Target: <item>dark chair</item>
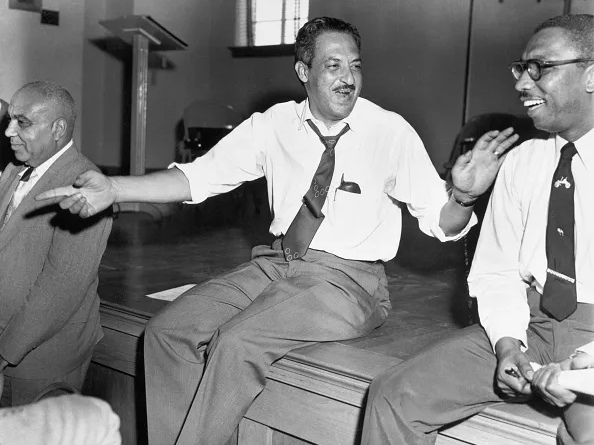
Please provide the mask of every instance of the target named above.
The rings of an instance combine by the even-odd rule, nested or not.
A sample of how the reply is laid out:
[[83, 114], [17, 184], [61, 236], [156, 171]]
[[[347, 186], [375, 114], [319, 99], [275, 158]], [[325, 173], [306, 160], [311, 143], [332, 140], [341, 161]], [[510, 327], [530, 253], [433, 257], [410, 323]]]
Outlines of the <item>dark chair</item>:
[[[489, 113], [474, 116], [463, 126], [457, 136], [448, 162], [444, 165], [445, 171], [445, 180], [451, 184], [451, 170], [457, 158], [473, 148], [477, 140], [488, 131], [505, 129], [512, 126], [520, 137], [512, 150], [524, 141], [535, 138], [548, 138], [548, 133], [536, 129], [528, 116], [519, 116], [503, 113]], [[464, 250], [464, 264], [462, 268], [463, 272], [460, 278], [458, 289], [460, 296], [455, 306], [461, 323], [468, 325], [475, 323], [478, 319], [475, 300], [470, 298], [466, 279], [469, 273], [479, 236], [480, 230], [492, 189], [490, 189], [479, 198], [474, 207], [474, 211], [478, 219], [477, 225], [462, 239]]]
[[180, 162], [190, 162], [195, 158], [203, 155], [234, 128], [241, 123], [242, 119], [241, 115], [231, 106], [213, 102], [203, 101], [197, 100], [188, 105], [184, 110], [183, 116], [184, 136], [183, 140], [178, 143], [177, 151], [180, 158]]

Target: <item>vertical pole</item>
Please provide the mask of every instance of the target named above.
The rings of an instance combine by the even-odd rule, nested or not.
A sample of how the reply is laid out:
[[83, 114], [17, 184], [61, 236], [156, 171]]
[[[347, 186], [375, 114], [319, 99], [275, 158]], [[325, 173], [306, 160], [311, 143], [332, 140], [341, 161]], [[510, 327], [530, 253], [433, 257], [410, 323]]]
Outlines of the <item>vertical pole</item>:
[[462, 127], [467, 122], [468, 116], [467, 117], [468, 110], [470, 79], [471, 50], [472, 40], [472, 30], [473, 20], [474, 4], [474, 0], [470, 0], [469, 9], [468, 27], [467, 42], [467, 48], [465, 64], [465, 71], [464, 84], [463, 97], [462, 120]]
[[131, 130], [130, 165], [130, 175], [142, 175], [145, 171], [146, 126], [147, 95], [148, 87], [148, 65], [149, 43], [148, 39], [144, 36], [140, 34], [134, 34], [133, 39], [133, 88]]
[[564, 0], [564, 4], [563, 13], [564, 15], [572, 13], [571, 12], [572, 4], [572, 0]]

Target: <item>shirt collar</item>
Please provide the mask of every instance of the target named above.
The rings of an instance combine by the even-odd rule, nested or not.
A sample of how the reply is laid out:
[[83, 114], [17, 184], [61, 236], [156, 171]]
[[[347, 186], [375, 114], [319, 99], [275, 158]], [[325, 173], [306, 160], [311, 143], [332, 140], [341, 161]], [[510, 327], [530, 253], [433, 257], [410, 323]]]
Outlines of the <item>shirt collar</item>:
[[[37, 177], [41, 177], [61, 155], [73, 145], [73, 141], [71, 138], [70, 142], [55, 154], [39, 166], [34, 169], [31, 176]], [[23, 175], [27, 168], [18, 173], [19, 178]]]
[[[307, 98], [301, 103], [301, 111], [299, 117], [299, 122], [298, 131], [300, 131], [308, 119], [311, 119], [319, 128], [323, 128], [323, 133], [326, 133], [326, 128], [324, 124], [313, 116], [310, 109], [309, 104], [309, 99]], [[355, 131], [358, 126], [358, 121], [356, 112], [357, 108], [357, 102], [350, 115], [343, 119], [332, 127], [333, 129], [336, 128], [336, 131], [331, 131], [331, 134], [337, 134], [344, 127], [340, 124], [348, 124], [351, 130]]]
[[[580, 158], [585, 166], [589, 170], [594, 170], [594, 128], [574, 142], [577, 151]], [[556, 135], [556, 141], [555, 146], [557, 151], [560, 151], [561, 149], [568, 141], [564, 140], [560, 135]]]

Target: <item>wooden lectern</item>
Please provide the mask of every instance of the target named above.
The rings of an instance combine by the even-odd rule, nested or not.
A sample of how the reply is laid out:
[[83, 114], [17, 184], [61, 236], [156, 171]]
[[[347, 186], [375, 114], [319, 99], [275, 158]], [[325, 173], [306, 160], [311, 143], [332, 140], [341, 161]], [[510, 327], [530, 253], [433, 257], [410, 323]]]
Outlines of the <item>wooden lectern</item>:
[[[145, 173], [146, 125], [147, 96], [148, 88], [148, 56], [150, 50], [165, 51], [187, 49], [187, 44], [166, 29], [149, 16], [139, 15], [129, 15], [98, 22], [103, 26], [116, 35], [133, 46], [133, 62], [132, 103], [130, 160], [130, 175], [141, 175]], [[150, 214], [156, 219], [160, 219], [162, 215], [158, 205], [154, 205], [142, 203], [121, 203], [114, 206], [114, 211], [130, 211], [135, 212], [142, 211]]]

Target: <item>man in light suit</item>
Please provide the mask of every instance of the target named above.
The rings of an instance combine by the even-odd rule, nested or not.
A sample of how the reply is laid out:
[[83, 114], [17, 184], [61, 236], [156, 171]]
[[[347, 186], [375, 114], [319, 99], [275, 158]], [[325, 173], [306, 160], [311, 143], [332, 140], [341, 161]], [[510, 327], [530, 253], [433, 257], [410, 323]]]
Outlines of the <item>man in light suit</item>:
[[76, 217], [56, 206], [44, 207], [34, 200], [35, 194], [63, 185], [71, 184], [81, 172], [97, 168], [79, 152], [72, 139], [76, 115], [75, 104], [70, 94], [59, 85], [49, 82], [34, 82], [24, 86], [14, 94], [8, 111], [10, 122], [5, 134], [9, 137], [16, 161], [9, 164], [0, 177], [0, 371], [5, 378], [0, 406], [21, 405], [31, 402], [40, 391], [55, 382], [64, 382], [78, 389], [82, 386], [95, 344], [101, 339], [102, 333], [99, 321], [98, 268], [111, 228], [112, 220], [104, 212], [87, 221]]

